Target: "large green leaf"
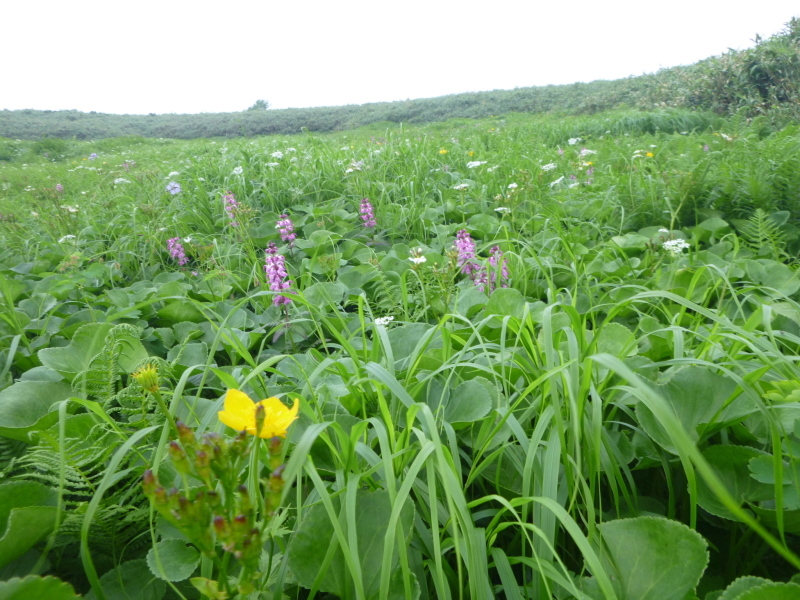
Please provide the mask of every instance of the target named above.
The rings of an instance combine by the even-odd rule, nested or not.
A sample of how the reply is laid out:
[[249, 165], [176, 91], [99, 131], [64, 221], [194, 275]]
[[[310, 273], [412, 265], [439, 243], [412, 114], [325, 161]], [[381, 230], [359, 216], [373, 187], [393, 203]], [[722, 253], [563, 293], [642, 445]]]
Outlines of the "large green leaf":
[[600, 554], [605, 572], [610, 576], [619, 600], [684, 600], [697, 586], [708, 562], [707, 543], [698, 533], [678, 522], [656, 517], [638, 517], [607, 522], [598, 526], [604, 544]]
[[465, 423], [477, 421], [487, 415], [492, 407], [492, 398], [486, 387], [477, 381], [470, 380], [462, 383], [451, 392], [445, 410], [444, 418], [449, 423]]
[[[300, 585], [310, 589], [317, 578], [331, 543], [337, 546], [330, 564], [319, 585], [319, 589], [343, 597], [355, 598], [355, 589], [343, 552], [334, 535], [334, 530], [324, 506], [320, 503], [309, 510], [291, 541], [288, 550], [289, 568]], [[387, 491], [372, 492], [361, 490], [356, 495], [357, 522], [355, 526], [359, 560], [366, 600], [376, 600], [379, 596], [385, 538], [392, 508]], [[393, 548], [388, 600], [406, 600], [397, 547]], [[400, 512], [399, 524], [407, 539], [394, 541], [404, 547], [411, 533], [414, 516], [413, 505], [406, 501]], [[346, 533], [349, 526], [345, 518], [340, 518], [339, 522]], [[339, 496], [333, 499], [335, 510], [340, 511]], [[419, 596], [418, 584], [413, 579], [414, 597]]]
[[61, 373], [67, 380], [71, 381], [75, 375], [88, 369], [90, 361], [103, 349], [106, 336], [114, 325], [110, 323], [90, 323], [79, 327], [68, 346], [60, 348], [47, 348], [39, 351], [38, 356], [43, 365]]
[[14, 481], [0, 485], [0, 536], [0, 566], [7, 564], [22, 555], [35, 544], [51, 532], [55, 524], [56, 514], [57, 495], [54, 490], [43, 484], [30, 481]]
[[69, 583], [50, 576], [43, 577], [36, 575], [30, 575], [24, 578], [14, 578], [0, 583], [0, 600], [74, 600], [80, 598]]
[[751, 588], [735, 598], [734, 600], [796, 600], [800, 599], [800, 585], [792, 583], [768, 583], [757, 587]]
[[153, 574], [162, 579], [173, 582], [182, 581], [189, 578], [193, 573], [200, 561], [200, 555], [195, 548], [178, 539], [167, 539], [159, 542], [147, 553], [147, 563], [150, 570]]
[[51, 411], [54, 405], [74, 395], [71, 386], [65, 382], [29, 381], [20, 381], [5, 389], [0, 392], [0, 435], [22, 441], [29, 441], [29, 432], [47, 429], [57, 420], [57, 414]]
[[[774, 497], [773, 487], [760, 482], [753, 478], [750, 473], [749, 464], [752, 459], [762, 456], [769, 456], [762, 452], [748, 447], [729, 445], [714, 445], [703, 451], [703, 455], [733, 498], [741, 504], [745, 502], [750, 502], [770, 499]], [[698, 502], [702, 508], [714, 515], [733, 520], [738, 520], [717, 498], [702, 478], [698, 483]]]
[[742, 594], [749, 589], [757, 587], [766, 583], [770, 583], [769, 580], [760, 577], [750, 576], [746, 576], [737, 579], [730, 584], [722, 593], [717, 600], [735, 600]]
[[[718, 374], [706, 367], [690, 366], [678, 369], [667, 383], [656, 388], [672, 408], [684, 428], [695, 441], [707, 438], [725, 423], [749, 414], [754, 408], [752, 401], [744, 395], [740, 395], [728, 404], [737, 386], [733, 380]], [[677, 453], [667, 432], [647, 406], [639, 402], [636, 407], [636, 413], [643, 428], [651, 438], [671, 453]]]
[[[155, 578], [149, 570], [144, 559], [137, 559], [126, 562], [107, 572], [99, 580], [107, 600], [161, 600], [165, 593], [166, 583], [159, 579]], [[97, 600], [96, 594], [92, 591], [86, 595], [86, 600]]]
[[487, 315], [495, 315], [503, 317], [510, 316], [522, 318], [525, 307], [527, 303], [524, 297], [518, 290], [511, 288], [498, 288], [492, 293], [486, 306], [485, 311]]

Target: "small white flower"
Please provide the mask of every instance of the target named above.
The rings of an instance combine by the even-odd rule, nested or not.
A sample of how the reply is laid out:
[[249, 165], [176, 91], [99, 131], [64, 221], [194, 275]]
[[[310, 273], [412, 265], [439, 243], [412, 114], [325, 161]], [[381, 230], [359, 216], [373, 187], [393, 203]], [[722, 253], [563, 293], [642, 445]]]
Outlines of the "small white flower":
[[660, 233], [669, 233], [669, 230], [665, 228], [661, 228], [657, 231]]
[[351, 148], [348, 146], [344, 146], [340, 148], [340, 150], [345, 151], [349, 150]]
[[680, 238], [674, 240], [670, 240], [663, 242], [662, 246], [664, 250], [674, 257], [680, 255], [684, 249], [690, 248], [690, 244], [684, 240]]
[[580, 183], [578, 182], [574, 182], [576, 183], [569, 184], [568, 188], [571, 189], [572, 189], [580, 185]]
[[568, 144], [570, 145], [574, 145], [583, 140], [581, 139], [583, 138], [571, 138], [568, 140]]
[[540, 168], [544, 171], [550, 171], [558, 167], [555, 163], [550, 163], [548, 164], [544, 165]]
[[465, 183], [461, 183], [454, 186], [453, 187], [454, 190], [463, 191], [469, 188], [469, 184]]
[[63, 243], [69, 240], [75, 239], [76, 237], [77, 236], [73, 235], [69, 234], [71, 235], [66, 235], [59, 239], [58, 243]]
[[552, 188], [563, 181], [564, 180], [564, 176], [561, 176], [561, 177], [554, 181], [549, 184], [550, 187]]
[[172, 178], [172, 177], [180, 175], [180, 173], [176, 171], [173, 171], [169, 173], [169, 175], [165, 178]]
[[354, 169], [350, 168], [349, 168], [345, 170], [345, 173], [348, 174], [354, 172]]
[[282, 159], [284, 155], [281, 151], [276, 151], [271, 154], [271, 157], [278, 159]]
[[509, 185], [508, 183], [507, 189], [511, 190], [516, 189], [518, 188], [518, 184], [514, 183], [510, 183]]
[[590, 150], [586, 148], [584, 148], [580, 151], [579, 155], [580, 157], [584, 157], [588, 155], [596, 154], [596, 151]]
[[205, 182], [205, 179], [203, 177], [199, 177], [198, 180], [202, 182]]
[[723, 133], [718, 134], [724, 139], [727, 141], [732, 141], [733, 138]]
[[511, 212], [511, 208], [507, 207], [498, 207], [494, 209], [496, 212], [503, 213], [509, 213]]
[[374, 323], [377, 325], [385, 326], [389, 324], [390, 322], [394, 320], [394, 316], [387, 316], [383, 317], [379, 317], [374, 319]]
[[467, 168], [471, 169], [476, 168], [484, 164], [488, 161], [471, 161], [466, 164]]
[[421, 264], [426, 262], [428, 260], [423, 256], [411, 256], [413, 257], [409, 257], [409, 259], [412, 263], [417, 264]]
[[240, 166], [238, 166], [234, 168], [232, 172], [233, 175], [239, 175], [243, 173], [243, 168]]
[[77, 213], [79, 210], [78, 205], [73, 206], [69, 205], [63, 205], [60, 207], [71, 213]]
[[499, 165], [498, 165], [491, 167], [487, 168], [487, 170], [486, 171], [490, 173], [494, 171], [499, 168]]
[[30, 212], [31, 216], [35, 217], [39, 217], [39, 213], [34, 211], [32, 211]]
[[654, 144], [652, 144], [648, 147], [652, 148], [656, 148], [658, 146]]
[[118, 178], [114, 180], [114, 184], [117, 185], [128, 183], [130, 183], [130, 181], [124, 178]]
[[192, 241], [192, 237], [190, 236], [186, 236], [188, 237], [183, 238], [183, 242], [186, 243], [191, 243]]
[[24, 191], [29, 192], [36, 191], [34, 190], [36, 189], [31, 186], [27, 186], [24, 190]]
[[296, 148], [292, 147], [289, 147], [285, 150], [288, 152], [296, 152]]
[[270, 163], [266, 163], [266, 166], [270, 168], [274, 168], [280, 165], [280, 163], [274, 162], [268, 162]]

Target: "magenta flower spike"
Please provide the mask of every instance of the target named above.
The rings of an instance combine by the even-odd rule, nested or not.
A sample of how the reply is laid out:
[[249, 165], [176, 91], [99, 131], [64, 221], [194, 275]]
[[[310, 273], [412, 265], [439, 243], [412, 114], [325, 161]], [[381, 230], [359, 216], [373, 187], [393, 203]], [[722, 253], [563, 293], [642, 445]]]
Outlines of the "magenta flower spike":
[[287, 214], [281, 214], [279, 219], [276, 224], [276, 229], [278, 229], [282, 241], [288, 243], [289, 247], [293, 247], [293, 243], [297, 236], [294, 232], [294, 226], [292, 221]]
[[182, 266], [189, 262], [179, 237], [168, 239], [167, 246], [168, 250], [172, 258], [176, 260], [180, 266]]
[[368, 198], [363, 198], [361, 202], [360, 209], [361, 218], [366, 228], [373, 228], [377, 226], [377, 224], [374, 213], [374, 210]]
[[457, 234], [455, 242], [455, 247], [458, 253], [457, 264], [461, 271], [474, 280], [476, 273], [481, 269], [475, 260], [476, 252], [476, 246], [469, 233], [466, 229], [462, 229]]
[[[266, 250], [265, 269], [270, 290], [276, 292], [280, 292], [290, 288], [292, 282], [288, 278], [288, 274], [285, 267], [285, 258], [279, 254], [275, 242], [270, 242]], [[277, 306], [291, 304], [291, 299], [283, 295], [277, 295], [273, 297], [273, 305]]]

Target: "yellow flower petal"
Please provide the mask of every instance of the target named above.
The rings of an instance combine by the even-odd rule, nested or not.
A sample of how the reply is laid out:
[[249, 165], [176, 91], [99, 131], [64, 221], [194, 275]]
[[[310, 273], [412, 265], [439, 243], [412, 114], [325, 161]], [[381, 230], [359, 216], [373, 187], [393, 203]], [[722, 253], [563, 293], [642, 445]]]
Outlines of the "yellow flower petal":
[[224, 406], [224, 410], [218, 412], [218, 417], [221, 422], [238, 431], [247, 430], [253, 434], [255, 430], [255, 403], [244, 393], [239, 390], [231, 389], [226, 392]]
[[291, 409], [287, 408], [278, 398], [273, 397], [261, 401], [257, 404], [264, 406], [266, 415], [264, 424], [259, 434], [261, 438], [281, 437], [285, 437], [287, 433], [287, 429], [296, 418], [299, 408], [299, 401], [296, 399]]

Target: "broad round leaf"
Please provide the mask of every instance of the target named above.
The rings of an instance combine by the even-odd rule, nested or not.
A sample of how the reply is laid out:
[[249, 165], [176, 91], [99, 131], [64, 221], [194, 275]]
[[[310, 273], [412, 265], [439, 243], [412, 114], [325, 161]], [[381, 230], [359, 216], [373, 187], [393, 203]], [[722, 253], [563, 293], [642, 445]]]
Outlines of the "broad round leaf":
[[72, 600], [80, 598], [70, 584], [52, 576], [43, 577], [35, 575], [31, 575], [24, 578], [14, 578], [0, 583], [0, 600]]
[[147, 554], [147, 563], [151, 572], [158, 577], [167, 581], [177, 582], [189, 578], [194, 572], [200, 561], [200, 555], [195, 548], [188, 545], [183, 540], [171, 539], [159, 541]]
[[683, 600], [697, 585], [708, 563], [707, 543], [698, 533], [678, 522], [656, 517], [638, 517], [607, 522], [600, 525], [599, 529], [604, 543], [604, 550], [601, 554], [606, 573], [612, 575], [619, 600]]

